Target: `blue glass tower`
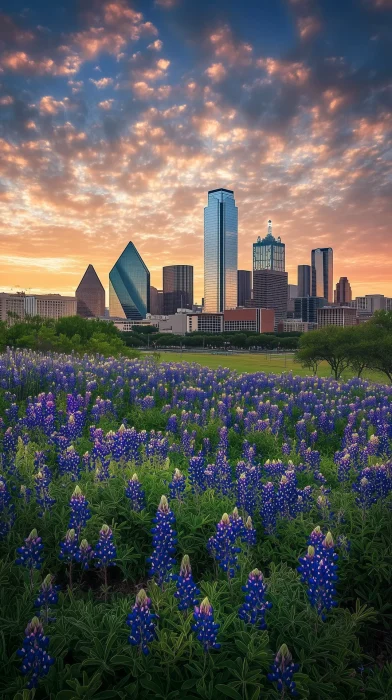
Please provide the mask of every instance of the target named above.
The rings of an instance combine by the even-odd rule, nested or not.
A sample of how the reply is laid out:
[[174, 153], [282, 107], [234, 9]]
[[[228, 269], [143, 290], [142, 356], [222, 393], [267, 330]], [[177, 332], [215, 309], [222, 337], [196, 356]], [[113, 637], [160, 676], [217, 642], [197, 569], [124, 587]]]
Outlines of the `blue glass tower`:
[[125, 249], [113, 267], [109, 274], [109, 309], [111, 317], [116, 317], [125, 318], [133, 320], [140, 320], [145, 318], [150, 309], [150, 274], [148, 269], [137, 250], [132, 242], [129, 242]]
[[204, 210], [204, 311], [208, 313], [216, 313], [237, 307], [237, 293], [238, 245], [238, 209], [235, 204], [234, 193], [230, 190], [219, 188], [208, 192], [208, 205]]

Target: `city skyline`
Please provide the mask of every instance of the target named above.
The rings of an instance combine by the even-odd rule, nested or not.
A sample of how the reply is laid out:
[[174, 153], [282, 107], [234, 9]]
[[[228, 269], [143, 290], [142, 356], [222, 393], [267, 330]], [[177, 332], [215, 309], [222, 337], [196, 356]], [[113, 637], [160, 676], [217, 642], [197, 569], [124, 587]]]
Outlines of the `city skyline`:
[[251, 270], [252, 264], [248, 243], [263, 235], [269, 218], [287, 247], [286, 266], [290, 282], [295, 283], [297, 265], [307, 263], [309, 249], [332, 246], [335, 256], [334, 284], [341, 276], [349, 276], [354, 296], [376, 292], [391, 296], [390, 249], [392, 203], [388, 149], [392, 141], [392, 123], [388, 90], [392, 50], [388, 32], [392, 17], [388, 0], [277, 0], [273, 3], [236, 2], [175, 0], [86, 0], [78, 6], [37, 0], [4, 0], [0, 48], [0, 155], [2, 178], [0, 184], [0, 290], [73, 293], [87, 265], [92, 263], [108, 294], [108, 274], [118, 254], [131, 238], [151, 271], [151, 283], [158, 288], [162, 265], [191, 264], [195, 267], [194, 291], [197, 301], [203, 296], [203, 208], [207, 190], [220, 187], [234, 190], [240, 212], [238, 268]]

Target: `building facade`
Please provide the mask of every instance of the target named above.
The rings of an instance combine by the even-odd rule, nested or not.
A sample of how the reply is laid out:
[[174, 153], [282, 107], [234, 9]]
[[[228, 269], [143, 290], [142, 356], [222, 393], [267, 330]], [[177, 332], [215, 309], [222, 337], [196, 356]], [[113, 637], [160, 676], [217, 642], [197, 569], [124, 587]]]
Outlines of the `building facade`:
[[264, 238], [258, 237], [257, 241], [253, 245], [253, 270], [260, 270], [264, 269], [271, 270], [275, 270], [281, 272], [285, 272], [285, 244], [282, 243], [280, 237], [276, 239], [272, 234], [272, 221], [269, 219], [268, 224], [267, 234]]
[[163, 267], [163, 313], [168, 315], [176, 313], [177, 309], [192, 309], [193, 303], [193, 266], [187, 265], [172, 265]]
[[317, 313], [318, 309], [322, 307], [326, 304], [326, 300], [322, 297], [316, 297], [308, 296], [306, 297], [299, 297], [294, 300], [294, 314], [295, 318], [304, 322], [311, 323], [317, 323]]
[[276, 323], [287, 316], [288, 293], [288, 276], [287, 272], [268, 269], [261, 269], [253, 271], [253, 298], [249, 306], [259, 308], [274, 309], [275, 315], [275, 323]]
[[158, 289], [150, 284], [150, 311], [151, 315], [163, 315], [163, 291]]
[[331, 304], [333, 300], [333, 252], [332, 248], [318, 248], [311, 251], [311, 296], [324, 298]]
[[283, 333], [292, 332], [299, 332], [304, 333], [313, 330], [317, 328], [317, 323], [312, 323], [306, 322], [296, 319], [284, 319], [278, 323], [278, 332], [285, 332]]
[[236, 308], [237, 304], [238, 238], [238, 209], [235, 204], [234, 191], [221, 188], [208, 192], [208, 205], [204, 210], [204, 312], [209, 313], [219, 313], [230, 308]]
[[77, 302], [76, 297], [68, 296], [63, 296], [59, 294], [37, 295], [27, 295], [24, 293], [12, 294], [0, 293], [0, 320], [12, 323], [30, 317], [38, 316], [42, 318], [48, 318], [57, 320], [62, 317], [75, 316], [77, 312]]
[[187, 314], [186, 318], [187, 320], [187, 332], [197, 332], [195, 331], [206, 333], [219, 333], [223, 332], [223, 321], [224, 317], [223, 313], [202, 313], [200, 314]]
[[150, 310], [150, 273], [133, 243], [129, 242], [110, 272], [109, 275], [109, 308], [111, 317], [127, 318], [133, 320], [142, 320]]
[[85, 318], [98, 317], [103, 317], [105, 314], [105, 290], [93, 266], [89, 264], [76, 290], [75, 294], [77, 302], [77, 314]]
[[325, 306], [318, 309], [317, 316], [318, 328], [326, 327], [331, 325], [344, 327], [357, 325], [357, 312], [354, 308], [346, 306]]
[[352, 300], [352, 294], [351, 287], [349, 281], [347, 277], [341, 277], [339, 281], [337, 282], [336, 287], [334, 294], [334, 304], [341, 305], [349, 305]]
[[251, 271], [245, 270], [238, 270], [238, 274], [237, 279], [238, 286], [237, 307], [244, 307], [247, 301], [251, 299], [252, 283], [252, 275]]
[[310, 290], [311, 282], [311, 265], [298, 265], [298, 278], [297, 282], [298, 292], [297, 297], [303, 297], [310, 296], [311, 292]]
[[253, 308], [237, 308], [239, 309], [227, 310], [224, 313], [224, 332], [249, 331], [253, 331], [259, 333], [273, 332], [275, 324], [275, 313], [273, 309]]

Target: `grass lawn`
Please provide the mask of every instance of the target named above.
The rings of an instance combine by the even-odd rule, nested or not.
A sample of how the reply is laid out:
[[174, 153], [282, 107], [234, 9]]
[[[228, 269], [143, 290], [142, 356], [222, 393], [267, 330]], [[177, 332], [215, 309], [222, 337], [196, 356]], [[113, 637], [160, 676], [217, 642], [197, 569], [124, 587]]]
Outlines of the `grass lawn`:
[[[295, 375], [306, 376], [311, 374], [310, 370], [304, 368], [300, 365], [294, 362], [292, 355], [276, 354], [222, 354], [185, 352], [168, 352], [159, 350], [162, 362], [195, 362], [201, 365], [210, 367], [214, 369], [221, 366], [226, 367], [240, 372], [248, 372], [250, 373], [262, 371], [279, 374], [279, 373], [292, 371]], [[382, 383], [389, 383], [387, 377], [380, 373], [364, 371], [363, 378]], [[326, 377], [331, 375], [328, 363], [322, 363], [318, 369], [318, 376]], [[343, 378], [347, 379], [353, 376], [353, 373], [348, 370], [343, 373]]]

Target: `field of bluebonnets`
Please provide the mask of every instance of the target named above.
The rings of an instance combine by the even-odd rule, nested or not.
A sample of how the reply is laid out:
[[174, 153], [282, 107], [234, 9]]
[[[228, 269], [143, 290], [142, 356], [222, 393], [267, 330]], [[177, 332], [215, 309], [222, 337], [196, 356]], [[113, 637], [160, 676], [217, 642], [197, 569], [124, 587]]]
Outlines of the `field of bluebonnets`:
[[10, 351], [0, 356], [0, 697], [5, 698], [190, 698], [254, 700], [258, 698], [391, 698], [392, 530], [392, 387], [354, 379], [341, 383], [328, 378], [243, 374], [189, 364], [158, 363], [153, 360], [110, 359]]

